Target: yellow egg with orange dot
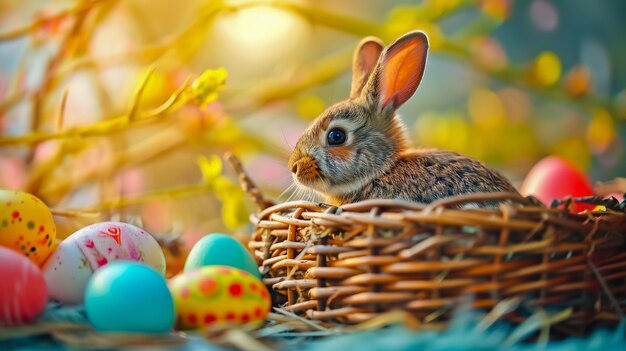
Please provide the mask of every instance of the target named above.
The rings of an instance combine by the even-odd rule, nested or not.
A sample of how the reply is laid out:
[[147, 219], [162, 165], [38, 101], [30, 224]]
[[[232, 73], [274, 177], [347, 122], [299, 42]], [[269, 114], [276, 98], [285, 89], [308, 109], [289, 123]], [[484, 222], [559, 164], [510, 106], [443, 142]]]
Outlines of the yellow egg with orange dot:
[[0, 189], [0, 245], [22, 253], [38, 265], [41, 266], [53, 250], [56, 233], [56, 227], [50, 209], [39, 199], [33, 195], [25, 192], [10, 190], [4, 190]]
[[184, 329], [191, 329], [216, 325], [242, 325], [252, 323], [259, 323], [265, 320], [271, 307], [271, 301], [268, 290], [258, 278], [246, 271], [227, 266], [204, 266], [184, 273], [173, 278], [169, 284], [174, 300], [178, 321], [178, 327]]

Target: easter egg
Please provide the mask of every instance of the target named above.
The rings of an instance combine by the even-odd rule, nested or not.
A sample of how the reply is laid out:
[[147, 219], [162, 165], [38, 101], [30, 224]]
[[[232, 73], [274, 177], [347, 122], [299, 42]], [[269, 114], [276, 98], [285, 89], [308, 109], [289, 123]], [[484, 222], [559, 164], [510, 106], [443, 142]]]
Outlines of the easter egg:
[[88, 319], [95, 329], [102, 332], [166, 333], [172, 329], [175, 321], [174, 302], [162, 273], [149, 266], [141, 263], [129, 261], [117, 261], [109, 264], [97, 270], [90, 279], [87, 285], [85, 295], [85, 309]]
[[83, 302], [85, 289], [88, 281], [94, 271], [110, 262], [118, 260], [128, 260], [146, 263], [162, 274], [165, 272], [165, 259], [162, 251], [156, 240], [147, 232], [140, 228], [126, 223], [116, 222], [100, 222], [81, 229], [71, 235], [62, 242], [44, 265], [43, 270], [48, 286], [51, 298], [66, 304], [75, 304]]
[[[590, 181], [581, 171], [567, 161], [557, 157], [552, 156], [543, 159], [534, 166], [528, 174], [523, 183], [520, 189], [520, 193], [525, 196], [533, 195], [546, 205], [550, 205], [553, 199], [562, 199], [568, 196], [575, 197], [579, 197], [590, 196], [594, 194]], [[576, 204], [576, 209], [579, 211], [590, 207], [584, 204]]]
[[271, 306], [271, 302], [267, 288], [255, 276], [244, 270], [226, 266], [204, 266], [184, 273], [175, 277], [169, 282], [178, 315], [178, 323], [180, 328], [195, 328], [214, 325], [241, 325], [249, 323], [262, 322], [267, 316]]
[[46, 282], [40, 269], [36, 264], [21, 254], [10, 249], [0, 246], [0, 325], [13, 325], [26, 323], [34, 321], [41, 313], [45, 308], [48, 299]]
[[249, 252], [236, 239], [224, 234], [214, 233], [205, 236], [194, 245], [189, 254], [186, 261], [184, 270], [187, 271], [204, 266], [219, 265], [229, 266], [241, 269], [247, 271], [260, 279], [260, 275], [257, 263], [254, 260]]
[[52, 246], [56, 234], [56, 230], [52, 214], [47, 206], [39, 199], [33, 195], [21, 191], [5, 190], [0, 190], [0, 245], [7, 247], [24, 254], [38, 265], [41, 265], [52, 252]]

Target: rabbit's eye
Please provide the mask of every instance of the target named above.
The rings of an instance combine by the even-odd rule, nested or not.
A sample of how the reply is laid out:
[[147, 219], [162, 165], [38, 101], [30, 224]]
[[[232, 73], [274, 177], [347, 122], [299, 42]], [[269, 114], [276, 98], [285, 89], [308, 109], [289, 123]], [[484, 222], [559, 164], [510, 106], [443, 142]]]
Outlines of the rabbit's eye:
[[343, 130], [339, 129], [333, 129], [329, 131], [327, 136], [328, 144], [332, 146], [340, 145], [346, 142], [346, 134]]

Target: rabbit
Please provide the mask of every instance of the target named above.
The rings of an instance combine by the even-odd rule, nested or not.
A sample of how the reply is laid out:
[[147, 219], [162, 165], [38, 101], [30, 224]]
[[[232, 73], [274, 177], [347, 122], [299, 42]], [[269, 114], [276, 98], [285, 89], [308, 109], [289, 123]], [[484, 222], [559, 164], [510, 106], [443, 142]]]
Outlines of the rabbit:
[[361, 41], [354, 54], [352, 84], [349, 98], [331, 106], [315, 119], [298, 140], [288, 162], [288, 167], [297, 186], [313, 190], [324, 197], [326, 203], [337, 206], [368, 199], [399, 199], [426, 204], [445, 197], [475, 192], [517, 192], [514, 186], [504, 177], [473, 158], [455, 152], [433, 149], [411, 149], [407, 128], [395, 111], [414, 94], [422, 78], [426, 63], [428, 48], [428, 38], [422, 31], [413, 31], [404, 35], [385, 48], [379, 38], [367, 37]]

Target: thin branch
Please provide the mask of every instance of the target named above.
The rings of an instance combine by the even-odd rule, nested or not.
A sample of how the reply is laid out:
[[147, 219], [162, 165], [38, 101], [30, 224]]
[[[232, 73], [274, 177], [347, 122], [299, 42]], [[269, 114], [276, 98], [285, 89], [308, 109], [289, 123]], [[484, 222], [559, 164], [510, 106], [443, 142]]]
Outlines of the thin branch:
[[[78, 12], [72, 27], [65, 35], [58, 50], [47, 63], [43, 80], [39, 87], [33, 95], [32, 122], [32, 131], [39, 131], [44, 115], [43, 111], [47, 96], [53, 91], [56, 86], [56, 74], [62, 63], [66, 58], [70, 57], [74, 54], [78, 37], [86, 34], [83, 29], [90, 11], [93, 9], [93, 5], [85, 8], [85, 11]], [[78, 4], [90, 4], [92, 3], [84, 0]]]
[[80, 211], [69, 210], [55, 209], [51, 208], [50, 210], [53, 215], [56, 216], [71, 218], [87, 218], [91, 219], [96, 218], [100, 216], [100, 212], [96, 212]]
[[144, 79], [143, 79], [137, 92], [135, 95], [132, 105], [127, 117], [130, 123], [135, 120], [139, 106], [140, 100], [143, 93], [150, 79], [153, 75], [155, 71], [156, 67], [153, 65], [147, 69], [148, 71]]
[[17, 40], [22, 37], [29, 35], [52, 22], [58, 21], [70, 17], [74, 15], [78, 15], [88, 10], [99, 2], [110, 1], [112, 0], [92, 0], [88, 2], [78, 2], [74, 7], [64, 10], [63, 10], [56, 14], [39, 18], [31, 23], [22, 27], [16, 28], [0, 34], [0, 42], [5, 41]]
[[161, 189], [150, 192], [144, 194], [131, 197], [119, 197], [106, 200], [96, 205], [92, 206], [68, 210], [68, 211], [89, 212], [117, 209], [158, 201], [169, 200], [188, 197], [203, 195], [211, 192], [211, 184], [201, 183], [199, 184], [189, 185], [165, 189]]
[[131, 126], [148, 123], [155, 120], [159, 117], [175, 108], [188, 87], [188, 80], [178, 90], [173, 93], [167, 101], [155, 109], [140, 113], [131, 121], [128, 114], [106, 119], [91, 125], [73, 128], [60, 131], [50, 132], [41, 132], [35, 131], [23, 135], [6, 137], [0, 138], [0, 146], [9, 145], [17, 145], [22, 144], [31, 145], [40, 143], [44, 141], [69, 138], [74, 137], [80, 137], [84, 138], [107, 135], [116, 132], [122, 131]]
[[246, 192], [256, 205], [258, 210], [261, 211], [273, 205], [273, 202], [265, 198], [262, 193], [251, 178], [247, 174], [238, 158], [234, 155], [229, 152], [224, 155], [224, 158], [230, 166], [235, 172], [238, 176], [241, 188]]
[[167, 153], [175, 150], [187, 141], [187, 136], [175, 128], [165, 128], [145, 139], [131, 145], [122, 153], [115, 153], [109, 161], [99, 163], [93, 168], [83, 168], [77, 167], [77, 162], [66, 164], [64, 168], [74, 170], [71, 176], [54, 177], [38, 187], [39, 194], [47, 198], [59, 198], [77, 185], [83, 185], [91, 183], [99, 179], [111, 177], [120, 171], [120, 169], [139, 165], [159, 157]]
[[164, 114], [174, 110], [182, 104], [187, 102], [186, 98], [183, 99], [184, 95], [189, 87], [192, 80], [190, 76], [188, 76], [179, 88], [175, 90], [165, 103], [145, 113], [146, 116], [156, 116]]
[[64, 121], [64, 117], [66, 106], [69, 91], [67, 90], [69, 89], [65, 89], [63, 93], [61, 103], [59, 108], [59, 112], [57, 118], [56, 129], [57, 131], [61, 131], [63, 126]]

